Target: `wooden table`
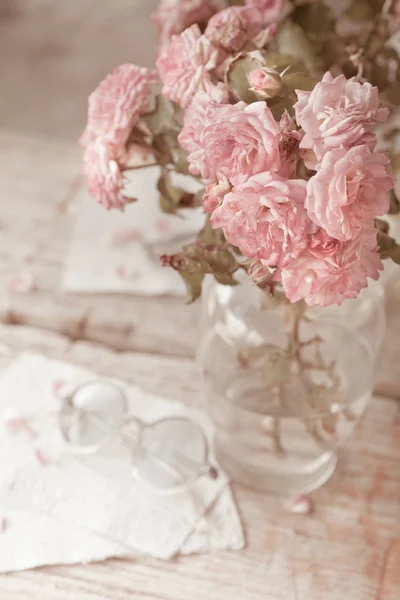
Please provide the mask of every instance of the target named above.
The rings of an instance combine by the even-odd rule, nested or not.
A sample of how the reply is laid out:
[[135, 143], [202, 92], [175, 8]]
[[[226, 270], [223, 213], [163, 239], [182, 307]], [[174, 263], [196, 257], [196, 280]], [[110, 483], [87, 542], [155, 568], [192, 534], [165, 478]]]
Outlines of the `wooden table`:
[[[126, 42], [135, 32], [145, 37], [150, 4], [133, 0], [119, 0], [107, 11], [98, 0], [74, 0], [66, 3], [20, 0], [19, 5], [26, 3], [26, 12], [7, 21], [7, 34], [0, 19], [0, 50], [3, 59], [7, 39], [17, 59], [36, 51], [39, 62], [31, 61], [30, 68], [18, 66], [16, 74], [7, 53], [4, 80], [15, 84], [20, 92], [14, 105], [7, 89], [0, 100], [0, 368], [6, 367], [21, 350], [29, 349], [137, 383], [148, 390], [197, 405], [201, 404], [200, 383], [193, 359], [196, 342], [197, 306], [186, 307], [179, 299], [147, 299], [123, 296], [76, 296], [63, 293], [58, 286], [76, 200], [82, 183], [80, 176], [80, 151], [74, 140], [81, 127], [83, 97], [105, 69], [126, 58]], [[245, 527], [247, 544], [245, 551], [181, 558], [166, 563], [147, 558], [138, 561], [112, 560], [98, 564], [44, 568], [0, 577], [0, 600], [223, 600], [398, 600], [400, 592], [400, 404], [392, 399], [376, 397], [349, 445], [341, 470], [325, 488], [314, 494], [316, 509], [312, 516], [296, 516], [285, 511], [277, 499], [235, 487], [235, 494]], [[12, 294], [6, 289], [11, 276], [27, 270], [35, 277], [37, 289], [25, 295]], [[108, 39], [107, 49], [89, 59], [90, 67], [79, 64], [80, 53], [89, 51], [97, 31]], [[130, 5], [141, 6], [142, 14], [130, 32], [126, 23]], [[35, 90], [35, 107], [25, 107], [36, 81], [47, 87]], [[150, 63], [148, 51], [142, 62]]]

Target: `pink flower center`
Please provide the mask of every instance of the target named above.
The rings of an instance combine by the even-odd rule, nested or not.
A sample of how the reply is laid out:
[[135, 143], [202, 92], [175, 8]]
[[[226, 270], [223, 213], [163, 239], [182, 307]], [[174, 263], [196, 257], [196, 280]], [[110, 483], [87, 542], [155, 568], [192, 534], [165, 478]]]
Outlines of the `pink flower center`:
[[364, 175], [362, 171], [356, 168], [351, 168], [346, 174], [346, 189], [348, 201], [349, 203], [353, 203], [357, 200], [359, 193], [364, 177]]

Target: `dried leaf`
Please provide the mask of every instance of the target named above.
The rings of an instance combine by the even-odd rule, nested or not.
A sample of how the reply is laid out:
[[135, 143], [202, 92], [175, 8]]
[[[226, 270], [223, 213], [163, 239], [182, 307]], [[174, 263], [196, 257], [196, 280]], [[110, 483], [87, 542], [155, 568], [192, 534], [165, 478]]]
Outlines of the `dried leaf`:
[[334, 22], [331, 11], [327, 5], [321, 2], [313, 2], [311, 3], [296, 7], [292, 15], [293, 20], [308, 33], [312, 33], [315, 36], [323, 36], [328, 33], [331, 33], [334, 28]]
[[398, 214], [400, 211], [400, 202], [396, 195], [394, 191], [392, 190], [390, 194], [390, 203], [389, 214]]
[[376, 218], [375, 221], [375, 226], [377, 230], [382, 232], [386, 234], [389, 232], [389, 223], [388, 225], [387, 221], [384, 221], [378, 218]]
[[207, 215], [206, 218], [205, 223], [202, 229], [199, 233], [197, 237], [201, 240], [208, 244], [215, 243], [224, 243], [223, 232], [219, 229], [213, 229], [210, 223], [210, 215]]
[[184, 282], [186, 286], [188, 298], [188, 303], [192, 303], [201, 296], [202, 286], [203, 281], [204, 277], [204, 273], [193, 273], [179, 272], [180, 275]]
[[[377, 237], [379, 248], [379, 252], [382, 259], [392, 258], [395, 252], [398, 247], [395, 240], [386, 233], [384, 231], [378, 230]], [[397, 262], [397, 260], [394, 261]]]
[[292, 90], [296, 90], [297, 89], [301, 90], [310, 91], [314, 89], [316, 82], [310, 75], [303, 73], [289, 73], [283, 76], [283, 81], [286, 86]]
[[248, 77], [251, 72], [264, 66], [264, 62], [249, 53], [240, 53], [231, 61], [230, 61], [226, 69], [225, 79], [231, 93], [238, 100], [242, 100], [248, 103], [256, 102], [259, 98], [250, 88]]
[[188, 166], [189, 168], [188, 159], [187, 161], [188, 153], [181, 148], [175, 148], [173, 151], [173, 160], [176, 171], [185, 175], [189, 174]]
[[162, 135], [168, 133], [172, 130], [179, 132], [181, 127], [180, 118], [178, 117], [179, 113], [179, 107], [166, 98], [164, 95], [160, 94], [156, 98], [154, 111], [144, 116], [143, 118], [149, 128], [154, 136]]
[[294, 110], [293, 106], [297, 99], [292, 95], [281, 98], [275, 98], [268, 100], [268, 105], [275, 119], [275, 120], [279, 121], [286, 111], [290, 116], [294, 116]]
[[350, 7], [346, 13], [346, 17], [355, 22], [360, 23], [371, 20], [374, 16], [375, 12], [373, 8], [369, 4], [368, 2], [354, 2]]
[[157, 188], [160, 193], [160, 209], [169, 214], [175, 214], [179, 208], [180, 204], [186, 193], [185, 191], [180, 188], [175, 187], [172, 182], [169, 174], [166, 169], [162, 169], [162, 171], [157, 184]]
[[395, 263], [400, 265], [400, 246], [396, 244], [396, 246], [393, 250], [390, 256], [390, 257]]
[[262, 54], [264, 58], [266, 66], [272, 67], [281, 72], [290, 67], [290, 70], [303, 72], [305, 68], [305, 64], [300, 58], [293, 55], [294, 54], [273, 53], [269, 53], [263, 52]]
[[307, 69], [311, 71], [315, 71], [321, 68], [321, 59], [314, 50], [303, 29], [298, 25], [289, 20], [285, 20], [279, 27], [277, 35], [279, 50], [283, 53], [294, 55], [304, 62]]
[[214, 275], [215, 279], [219, 284], [224, 285], [234, 286], [238, 284], [239, 283], [233, 276], [233, 275], [222, 273], [215, 273]]

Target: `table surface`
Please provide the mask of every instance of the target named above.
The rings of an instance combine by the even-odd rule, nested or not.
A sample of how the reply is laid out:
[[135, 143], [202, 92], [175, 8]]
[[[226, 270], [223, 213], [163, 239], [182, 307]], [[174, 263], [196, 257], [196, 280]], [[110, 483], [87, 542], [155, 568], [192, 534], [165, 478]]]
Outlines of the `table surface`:
[[[83, 122], [85, 95], [111, 66], [127, 60], [151, 64], [151, 30], [147, 21], [152, 2], [126, 0], [100, 4], [97, 0], [71, 0], [62, 4], [44, 0], [20, 0], [14, 9], [0, 10], [0, 54], [4, 57], [0, 103], [0, 290], [0, 368], [6, 367], [19, 351], [29, 349], [136, 383], [150, 391], [197, 405], [201, 402], [199, 377], [193, 360], [198, 306], [186, 306], [177, 298], [148, 299], [125, 296], [66, 295], [58, 288], [75, 205], [82, 185], [80, 174], [81, 153], [75, 141]], [[0, 577], [0, 600], [107, 600], [232, 600], [399, 600], [400, 589], [400, 404], [391, 398], [375, 397], [349, 445], [339, 473], [321, 490], [313, 494], [316, 510], [310, 517], [287, 513], [276, 498], [233, 487], [245, 528], [247, 543], [246, 550], [180, 558], [165, 563], [148, 558], [137, 560], [111, 560], [98, 564], [44, 568]], [[8, 280], [24, 270], [33, 273], [37, 289], [25, 295], [11, 294], [7, 289]], [[100, 37], [104, 41], [99, 50], [95, 43]]]

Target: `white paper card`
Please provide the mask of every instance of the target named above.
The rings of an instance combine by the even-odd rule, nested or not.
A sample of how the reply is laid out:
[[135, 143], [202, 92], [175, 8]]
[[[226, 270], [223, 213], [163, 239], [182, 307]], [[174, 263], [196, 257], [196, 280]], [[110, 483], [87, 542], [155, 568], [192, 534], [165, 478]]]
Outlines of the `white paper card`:
[[[225, 476], [221, 474], [216, 481], [203, 477], [191, 489], [164, 496], [151, 491], [130, 476], [130, 463], [121, 462], [116, 442], [106, 451], [82, 459], [69, 454], [56, 427], [60, 400], [54, 392], [54, 382], [62, 381], [70, 389], [96, 378], [90, 371], [33, 354], [23, 354], [0, 378], [0, 516], [5, 523], [0, 538], [0, 572], [23, 569], [48, 564], [87, 562], [112, 556], [148, 554], [165, 560], [179, 553], [205, 552], [223, 548], [240, 549], [244, 543], [241, 523]], [[172, 415], [185, 415], [200, 421], [208, 437], [213, 431], [205, 416], [176, 403], [148, 394], [139, 388], [118, 383], [126, 392], [131, 413], [148, 423]], [[10, 430], [10, 421], [24, 417], [32, 430]], [[200, 518], [204, 510], [206, 518]]]
[[[133, 171], [127, 188], [129, 195], [137, 198], [137, 202], [127, 206], [124, 212], [113, 210], [107, 211], [84, 191], [77, 210], [69, 249], [66, 260], [62, 283], [63, 289], [70, 292], [87, 293], [129, 293], [141, 295], [185, 295], [185, 287], [180, 277], [172, 268], [162, 267], [159, 258], [162, 253], [176, 252], [200, 230], [204, 223], [204, 214], [201, 209], [186, 209], [181, 212], [181, 217], [163, 213], [159, 206], [159, 193], [156, 188], [160, 171], [159, 167], [149, 167]], [[191, 178], [179, 176], [176, 183], [195, 193], [201, 186]]]

